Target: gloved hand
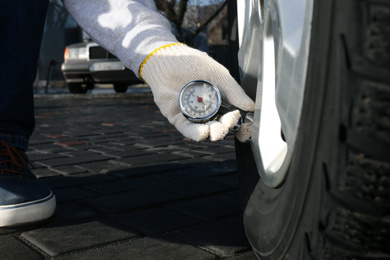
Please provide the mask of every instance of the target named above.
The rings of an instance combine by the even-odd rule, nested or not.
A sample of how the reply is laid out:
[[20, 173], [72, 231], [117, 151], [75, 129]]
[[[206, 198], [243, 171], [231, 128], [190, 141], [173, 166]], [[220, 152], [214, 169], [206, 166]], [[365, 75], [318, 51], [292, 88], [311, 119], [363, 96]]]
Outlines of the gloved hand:
[[245, 111], [254, 111], [254, 102], [247, 96], [243, 90], [230, 75], [227, 69], [203, 52], [197, 50], [180, 43], [177, 43], [162, 47], [156, 50], [146, 58], [140, 69], [140, 75], [150, 87], [153, 93], [155, 102], [164, 116], [187, 138], [197, 141], [202, 141], [209, 137], [211, 141], [221, 140], [234, 128], [241, 126], [236, 135], [239, 140], [243, 142], [250, 138], [252, 125], [248, 123], [241, 124], [242, 120], [238, 110], [226, 114], [217, 121], [212, 121], [202, 124], [190, 122], [182, 113], [179, 107], [178, 98], [181, 88], [191, 81], [201, 79], [212, 83], [219, 88], [223, 99], [227, 102]]

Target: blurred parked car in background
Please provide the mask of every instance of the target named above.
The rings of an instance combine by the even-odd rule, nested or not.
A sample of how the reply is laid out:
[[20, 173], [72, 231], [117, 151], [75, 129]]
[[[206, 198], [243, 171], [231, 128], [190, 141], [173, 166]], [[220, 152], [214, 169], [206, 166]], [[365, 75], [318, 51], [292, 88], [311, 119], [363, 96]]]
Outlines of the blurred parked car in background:
[[86, 42], [69, 45], [65, 48], [64, 57], [64, 62], [61, 67], [62, 72], [71, 93], [86, 93], [88, 89], [93, 89], [96, 83], [108, 84], [113, 84], [114, 88], [117, 93], [122, 93], [126, 92], [129, 85], [134, 84], [142, 83], [131, 70], [127, 69], [118, 58], [94, 42]]

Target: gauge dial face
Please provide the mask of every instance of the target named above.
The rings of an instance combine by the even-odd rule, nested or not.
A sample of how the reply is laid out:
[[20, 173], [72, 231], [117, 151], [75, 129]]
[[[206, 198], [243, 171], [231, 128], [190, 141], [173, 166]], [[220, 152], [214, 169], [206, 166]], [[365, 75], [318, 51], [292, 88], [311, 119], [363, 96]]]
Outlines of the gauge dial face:
[[208, 82], [199, 80], [200, 81], [193, 81], [184, 86], [180, 94], [179, 101], [180, 107], [183, 113], [191, 120], [197, 122], [206, 121], [212, 117], [217, 113], [219, 108], [221, 104], [221, 96], [219, 90], [212, 84]]

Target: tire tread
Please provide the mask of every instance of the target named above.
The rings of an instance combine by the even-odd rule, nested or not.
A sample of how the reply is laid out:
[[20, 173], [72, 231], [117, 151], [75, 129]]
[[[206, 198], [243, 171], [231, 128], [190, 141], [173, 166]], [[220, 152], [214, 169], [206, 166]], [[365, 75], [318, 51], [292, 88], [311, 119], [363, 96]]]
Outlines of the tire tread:
[[[359, 15], [350, 15], [351, 19], [347, 21], [349, 28], [354, 28], [347, 35], [342, 44], [348, 60], [344, 61], [347, 66], [343, 84], [346, 89], [344, 102], [353, 106], [343, 113], [349, 113], [349, 122], [340, 122], [346, 126], [344, 148], [346, 161], [341, 169], [341, 178], [332, 177], [330, 201], [332, 205], [325, 233], [325, 244], [321, 259], [390, 259], [390, 165], [389, 154], [383, 154], [383, 151], [390, 151], [390, 81], [388, 80], [390, 72], [390, 3], [374, 1], [348, 1], [354, 6], [358, 8], [357, 14], [363, 14], [362, 20], [355, 20]], [[364, 31], [363, 35], [353, 35]], [[361, 68], [370, 68], [368, 71]]]

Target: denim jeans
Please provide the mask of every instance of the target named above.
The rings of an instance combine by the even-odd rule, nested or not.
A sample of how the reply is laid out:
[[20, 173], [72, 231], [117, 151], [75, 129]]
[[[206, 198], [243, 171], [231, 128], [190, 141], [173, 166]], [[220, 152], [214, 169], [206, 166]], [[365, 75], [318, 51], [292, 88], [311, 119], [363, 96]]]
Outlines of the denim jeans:
[[32, 85], [36, 75], [41, 41], [44, 23], [48, 4], [48, 0], [2, 0], [0, 11], [0, 140], [4, 140], [10, 145], [26, 150], [28, 147], [28, 141], [34, 129], [35, 123], [34, 108], [33, 89]]

